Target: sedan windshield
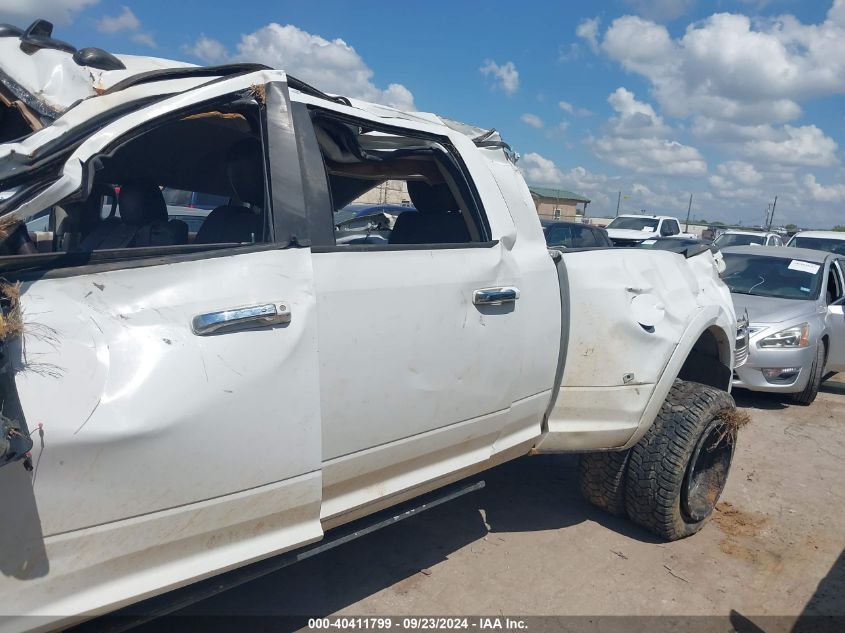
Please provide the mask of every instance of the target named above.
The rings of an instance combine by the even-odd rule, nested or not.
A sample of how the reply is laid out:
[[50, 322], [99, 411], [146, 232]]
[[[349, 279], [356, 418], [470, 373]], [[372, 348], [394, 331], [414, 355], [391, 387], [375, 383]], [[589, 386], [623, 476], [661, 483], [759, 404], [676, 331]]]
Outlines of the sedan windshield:
[[762, 245], [764, 244], [764, 236], [760, 235], [742, 234], [724, 233], [717, 238], [713, 244], [719, 248], [723, 248], [731, 246]]
[[813, 300], [819, 296], [823, 270], [822, 264], [781, 257], [724, 253], [725, 270], [721, 277], [733, 293], [786, 299]]
[[817, 250], [821, 250], [836, 253], [841, 255], [845, 255], [845, 234], [842, 239], [794, 236], [787, 245], [791, 247], [805, 248]]
[[651, 231], [655, 231], [658, 225], [658, 221], [656, 218], [624, 217], [617, 217], [605, 228], [610, 229], [623, 229], [643, 231], [644, 230]]

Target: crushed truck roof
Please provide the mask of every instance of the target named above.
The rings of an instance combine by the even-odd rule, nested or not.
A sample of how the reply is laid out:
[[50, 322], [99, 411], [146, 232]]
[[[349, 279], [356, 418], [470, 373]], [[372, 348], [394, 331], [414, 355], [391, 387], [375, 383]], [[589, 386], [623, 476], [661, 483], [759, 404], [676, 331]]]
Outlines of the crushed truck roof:
[[[187, 90], [216, 78], [253, 70], [270, 68], [261, 64], [233, 64], [205, 67], [180, 61], [154, 57], [113, 54], [98, 48], [77, 49], [72, 45], [52, 37], [53, 25], [45, 20], [37, 20], [25, 30], [8, 24], [0, 25], [0, 101], [9, 107], [14, 106], [38, 122], [32, 128], [47, 126], [83, 101], [123, 92], [130, 98], [127, 89], [142, 84], [194, 79], [194, 83], [175, 85], [171, 93]], [[482, 128], [424, 112], [409, 112], [382, 105], [325, 93], [287, 74], [289, 87], [311, 95], [343, 103], [379, 116], [445, 126], [468, 136], [481, 145], [504, 147], [510, 154], [510, 148], [504, 143], [496, 130]], [[109, 105], [122, 99], [111, 99]]]

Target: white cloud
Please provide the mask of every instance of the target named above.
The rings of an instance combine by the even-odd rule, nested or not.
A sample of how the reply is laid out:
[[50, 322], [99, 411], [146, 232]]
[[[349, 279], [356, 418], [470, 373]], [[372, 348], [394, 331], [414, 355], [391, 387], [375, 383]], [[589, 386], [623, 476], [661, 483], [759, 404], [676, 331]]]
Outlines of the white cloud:
[[542, 185], [561, 185], [565, 177], [562, 172], [553, 161], [548, 159], [537, 153], [531, 152], [520, 157], [518, 164], [519, 168], [527, 182], [531, 184]]
[[120, 14], [113, 16], [103, 16], [97, 23], [97, 29], [101, 32], [111, 34], [115, 34], [125, 32], [132, 33], [131, 40], [152, 48], [156, 48], [156, 43], [153, 37], [150, 33], [140, 31], [141, 26], [141, 22], [128, 6], [123, 6]]
[[655, 97], [665, 113], [679, 117], [695, 115], [747, 124], [781, 123], [795, 119], [802, 113], [800, 102], [814, 97], [845, 92], [845, 0], [835, 0], [825, 20], [817, 24], [804, 24], [790, 15], [752, 22], [746, 15], [719, 13], [688, 26], [683, 36], [674, 40], [664, 26], [636, 16], [624, 16], [613, 21], [601, 42], [602, 49], [625, 68], [646, 77], [651, 83]]
[[29, 26], [35, 19], [41, 18], [47, 19], [58, 25], [66, 25], [71, 23], [81, 11], [96, 4], [99, 0], [3, 0], [0, 6], [0, 22], [14, 24], [22, 28]]
[[609, 163], [638, 173], [672, 175], [701, 175], [707, 172], [707, 162], [696, 148], [665, 139], [651, 138], [634, 138], [602, 137], [591, 141], [591, 145], [596, 155]]
[[585, 108], [577, 107], [570, 103], [566, 101], [558, 101], [559, 108], [567, 113], [582, 117], [587, 116], [591, 116], [593, 113], [589, 110]]
[[151, 34], [143, 32], [133, 34], [131, 38], [134, 42], [142, 44], [148, 46], [152, 48], [156, 48], [157, 44], [155, 40]]
[[115, 16], [103, 16], [97, 23], [97, 29], [102, 32], [107, 33], [114, 33], [122, 31], [135, 31], [139, 29], [141, 24], [139, 20], [128, 6], [123, 6], [121, 13]]
[[806, 174], [803, 179], [803, 183], [807, 191], [812, 199], [819, 202], [834, 203], [840, 203], [845, 202], [845, 185], [841, 184], [836, 184], [828, 186], [824, 186], [817, 182], [815, 176], [811, 174]]
[[696, 117], [693, 122], [692, 132], [697, 138], [717, 143], [736, 143], [740, 141], [755, 140], [774, 140], [777, 136], [777, 131], [771, 124], [745, 125], [704, 117]]
[[751, 163], [735, 160], [722, 163], [717, 166], [717, 174], [710, 175], [708, 182], [719, 198], [730, 200], [762, 200], [764, 196], [763, 191], [757, 187], [763, 179], [763, 175]]
[[230, 54], [222, 43], [203, 35], [184, 49], [190, 54], [207, 63], [220, 63], [230, 61], [253, 61], [284, 70], [326, 92], [340, 94], [349, 97], [380, 103], [405, 110], [415, 110], [413, 95], [404, 85], [393, 83], [382, 89], [373, 84], [374, 73], [353, 47], [341, 39], [328, 40], [300, 29], [296, 26], [271, 23], [251, 33], [242, 35], [234, 53]]
[[494, 81], [494, 86], [500, 89], [510, 96], [516, 93], [519, 87], [519, 74], [513, 62], [509, 61], [500, 66], [493, 60], [487, 59], [479, 70], [483, 75], [492, 77]]
[[543, 185], [571, 190], [591, 198], [593, 204], [597, 204], [606, 208], [610, 201], [608, 191], [613, 190], [617, 186], [614, 179], [606, 175], [592, 173], [580, 165], [567, 171], [560, 169], [554, 162], [535, 152], [529, 152], [521, 157], [518, 163], [519, 168], [527, 182], [533, 185]]
[[225, 46], [219, 41], [201, 34], [199, 38], [192, 44], [183, 47], [184, 52], [198, 59], [207, 64], [215, 65], [225, 62], [229, 57], [229, 53]]
[[576, 29], [576, 35], [586, 41], [590, 47], [595, 53], [598, 49], [598, 35], [600, 23], [600, 17], [595, 17], [581, 21]]
[[701, 175], [707, 172], [706, 161], [697, 149], [671, 139], [672, 130], [648, 103], [638, 101], [633, 93], [621, 87], [608, 96], [608, 101], [617, 114], [609, 119], [602, 137], [589, 139], [589, 144], [596, 155], [606, 162], [640, 173], [672, 175]]
[[763, 178], [762, 174], [751, 164], [746, 162], [736, 160], [732, 160], [721, 164], [717, 167], [717, 171], [724, 176], [728, 176], [745, 185], [757, 185]]
[[581, 46], [577, 42], [573, 42], [566, 46], [560, 45], [558, 52], [558, 62], [569, 62], [580, 58], [582, 54]]
[[692, 132], [697, 138], [715, 145], [725, 152], [742, 155], [757, 162], [781, 165], [786, 167], [795, 166], [830, 166], [838, 163], [838, 143], [814, 125], [794, 126], [774, 126], [769, 124], [755, 125], [743, 125], [701, 117], [697, 117], [693, 123]]
[[534, 114], [530, 113], [524, 113], [521, 117], [521, 121], [526, 124], [537, 129], [541, 129], [544, 127], [544, 123], [542, 119], [538, 116]]
[[746, 155], [761, 161], [776, 163], [780, 165], [826, 166], [835, 165], [838, 161], [836, 155], [839, 146], [833, 139], [825, 135], [823, 131], [814, 125], [795, 127], [786, 124], [782, 130], [776, 131], [777, 139], [757, 139], [748, 141], [742, 146], [742, 150]]
[[607, 100], [618, 114], [608, 120], [608, 132], [614, 136], [634, 138], [652, 137], [659, 138], [668, 136], [671, 132], [670, 128], [664, 123], [662, 117], [658, 116], [651, 105], [637, 100], [634, 94], [623, 87], [620, 87], [610, 95]]

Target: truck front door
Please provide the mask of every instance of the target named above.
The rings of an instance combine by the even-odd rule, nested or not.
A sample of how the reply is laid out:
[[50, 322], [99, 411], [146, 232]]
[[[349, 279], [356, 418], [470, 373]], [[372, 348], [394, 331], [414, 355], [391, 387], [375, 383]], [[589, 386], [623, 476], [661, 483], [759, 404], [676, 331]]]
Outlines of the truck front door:
[[[67, 162], [64, 178], [72, 185], [74, 170], [85, 166], [94, 182], [121, 186], [117, 218], [101, 222], [80, 241], [126, 239], [122, 247], [55, 256], [56, 262], [83, 262], [20, 275], [25, 344], [9, 350], [14, 361], [16, 394], [5, 394], [7, 403], [19, 398], [21, 412], [35, 438], [31, 481], [19, 462], [0, 468], [0, 487], [8, 514], [0, 547], [0, 613], [81, 613], [129, 601], [320, 538], [321, 473], [316, 299], [310, 250], [291, 239], [308, 242], [299, 221], [304, 215], [298, 157], [291, 127], [284, 73], [261, 72], [211, 84], [121, 117], [79, 148]], [[175, 239], [182, 221], [167, 208], [159, 188], [168, 186], [224, 196], [231, 201], [209, 212], [191, 245], [148, 246], [150, 235]], [[44, 607], [45, 592], [55, 597]]]

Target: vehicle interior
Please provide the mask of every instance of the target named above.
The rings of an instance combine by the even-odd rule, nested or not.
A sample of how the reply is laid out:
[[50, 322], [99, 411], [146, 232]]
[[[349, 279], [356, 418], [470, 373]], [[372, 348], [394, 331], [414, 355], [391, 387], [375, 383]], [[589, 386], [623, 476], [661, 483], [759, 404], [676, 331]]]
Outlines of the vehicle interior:
[[[461, 244], [487, 241], [489, 230], [455, 156], [446, 145], [433, 139], [420, 138], [369, 128], [357, 123], [315, 113], [314, 126], [327, 175], [329, 192], [331, 197], [336, 246], [377, 246], [388, 247], [429, 244]], [[370, 216], [349, 219], [344, 216], [339, 220], [336, 214], [351, 204], [370, 200], [374, 189], [385, 186], [401, 190], [409, 202], [405, 210], [380, 211]]]
[[[270, 241], [270, 225], [259, 109], [254, 102], [241, 101], [222, 105], [170, 120], [125, 140], [90, 162], [93, 172], [90, 186], [31, 219], [27, 228], [38, 253], [89, 253], [102, 250], [172, 246], [260, 243]], [[23, 254], [11, 245], [0, 244], [3, 255]]]
[[845, 280], [841, 279], [840, 275], [835, 265], [831, 265], [828, 274], [826, 288], [826, 303], [829, 305], [838, 302], [845, 296]]
[[[821, 288], [824, 265], [806, 263], [807, 269], [797, 268], [792, 265], [793, 260], [787, 258], [725, 253], [724, 257], [726, 268], [721, 277], [733, 293], [788, 299], [811, 300], [817, 299]], [[809, 272], [815, 266], [815, 272]]]

